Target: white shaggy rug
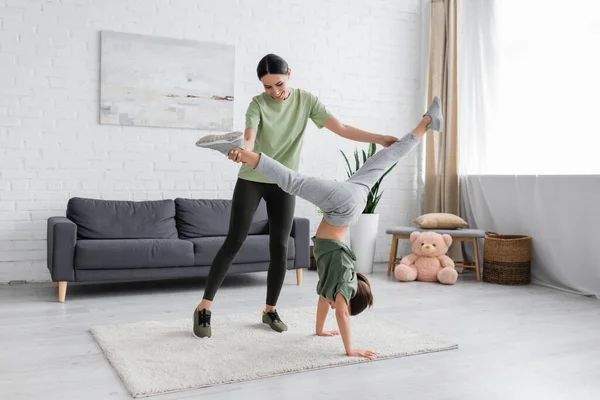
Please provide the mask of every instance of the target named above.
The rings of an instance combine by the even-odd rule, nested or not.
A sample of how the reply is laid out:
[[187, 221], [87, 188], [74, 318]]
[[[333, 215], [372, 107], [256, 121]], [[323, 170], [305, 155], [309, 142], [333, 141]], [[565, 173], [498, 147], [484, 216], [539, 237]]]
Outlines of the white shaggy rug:
[[[371, 361], [365, 358], [349, 357], [345, 355], [341, 336], [318, 337], [314, 334], [315, 314], [316, 308], [283, 309], [280, 315], [289, 327], [287, 332], [277, 333], [261, 322], [261, 312], [229, 315], [212, 314], [213, 335], [209, 339], [198, 339], [192, 335], [192, 312], [189, 319], [170, 321], [150, 321], [110, 326], [100, 326], [90, 329], [93, 336], [133, 397], [143, 397], [196, 388], [269, 377], [277, 375]], [[354, 346], [358, 348], [373, 350], [379, 354], [378, 359], [397, 357], [454, 349], [459, 345], [401, 325], [396, 322], [378, 317], [373, 311], [368, 311], [351, 319]], [[330, 312], [325, 326], [327, 330], [337, 329], [334, 312]]]

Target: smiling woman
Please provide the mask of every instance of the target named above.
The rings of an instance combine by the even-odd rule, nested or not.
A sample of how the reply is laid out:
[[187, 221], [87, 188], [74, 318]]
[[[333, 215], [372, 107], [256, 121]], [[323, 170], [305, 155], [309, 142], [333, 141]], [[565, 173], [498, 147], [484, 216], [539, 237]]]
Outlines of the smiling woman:
[[291, 73], [291, 70], [284, 59], [274, 54], [270, 54], [262, 58], [258, 65], [257, 70], [258, 78], [262, 81], [266, 93], [275, 99], [280, 101], [288, 98], [290, 91], [288, 84]]
[[[283, 58], [274, 54], [268, 54], [259, 61], [256, 72], [264, 89], [263, 93], [253, 97], [247, 109], [243, 148], [250, 152], [261, 153], [293, 171], [298, 171], [304, 135], [309, 118], [320, 129], [324, 127], [344, 138], [360, 142], [373, 143], [388, 147], [399, 140], [395, 137], [371, 133], [343, 124], [332, 115], [314, 94], [304, 90], [290, 87], [291, 69]], [[274, 182], [248, 165], [241, 165], [234, 190], [228, 236], [212, 263], [203, 298], [195, 313], [194, 332], [198, 337], [210, 337], [212, 333], [210, 323], [212, 301], [230, 266], [245, 240], [255, 212], [261, 200], [265, 201], [268, 213], [270, 242], [270, 263], [267, 279], [266, 303], [262, 320], [277, 332], [287, 331], [287, 327], [278, 314], [275, 307], [283, 285], [287, 267], [287, 249], [295, 207], [295, 196], [284, 191]], [[229, 159], [239, 162], [238, 155], [229, 153]]]

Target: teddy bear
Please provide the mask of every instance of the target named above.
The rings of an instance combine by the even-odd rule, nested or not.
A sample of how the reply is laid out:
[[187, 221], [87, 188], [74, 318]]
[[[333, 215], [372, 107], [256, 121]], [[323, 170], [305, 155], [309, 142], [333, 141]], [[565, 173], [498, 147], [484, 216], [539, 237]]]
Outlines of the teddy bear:
[[415, 231], [410, 234], [410, 238], [413, 253], [402, 258], [399, 265], [397, 265], [394, 271], [396, 279], [403, 282], [414, 281], [414, 280], [432, 282], [438, 281], [443, 284], [453, 285], [457, 280], [458, 274], [455, 269], [455, 265], [452, 259], [446, 255], [449, 248], [452, 243], [452, 237], [447, 234], [441, 234], [434, 232], [425, 232]]

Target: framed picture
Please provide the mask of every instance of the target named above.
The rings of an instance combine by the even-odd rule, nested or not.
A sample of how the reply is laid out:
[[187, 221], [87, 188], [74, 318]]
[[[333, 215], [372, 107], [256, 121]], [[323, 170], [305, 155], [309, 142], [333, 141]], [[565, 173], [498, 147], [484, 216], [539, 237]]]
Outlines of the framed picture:
[[166, 38], [108, 31], [101, 31], [100, 124], [144, 126], [224, 131], [233, 130], [234, 71], [235, 49], [233, 45]]

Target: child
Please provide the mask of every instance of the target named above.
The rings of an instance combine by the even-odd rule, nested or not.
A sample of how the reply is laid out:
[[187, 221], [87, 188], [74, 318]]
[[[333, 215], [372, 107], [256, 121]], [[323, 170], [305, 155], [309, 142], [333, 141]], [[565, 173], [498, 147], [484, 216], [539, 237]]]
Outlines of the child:
[[339, 329], [347, 355], [363, 357], [371, 359], [377, 357], [373, 351], [352, 348], [349, 316], [355, 316], [374, 303], [369, 282], [362, 274], [354, 272], [355, 257], [352, 251], [343, 241], [347, 229], [363, 212], [369, 192], [378, 179], [396, 162], [415, 148], [428, 129], [440, 131], [443, 123], [440, 98], [436, 96], [420, 123], [409, 133], [388, 147], [381, 150], [368, 159], [358, 171], [344, 182], [333, 181], [305, 176], [282, 165], [264, 154], [254, 153], [241, 148], [241, 134], [229, 134], [218, 137], [213, 136], [200, 139], [195, 145], [216, 150], [227, 155], [231, 159], [247, 165], [274, 182], [286, 192], [309, 201], [321, 209], [324, 215], [313, 240], [319, 280], [317, 287], [319, 297], [316, 322], [316, 335], [327, 336], [337, 335], [338, 331], [324, 331], [323, 327], [329, 308], [334, 309]]

